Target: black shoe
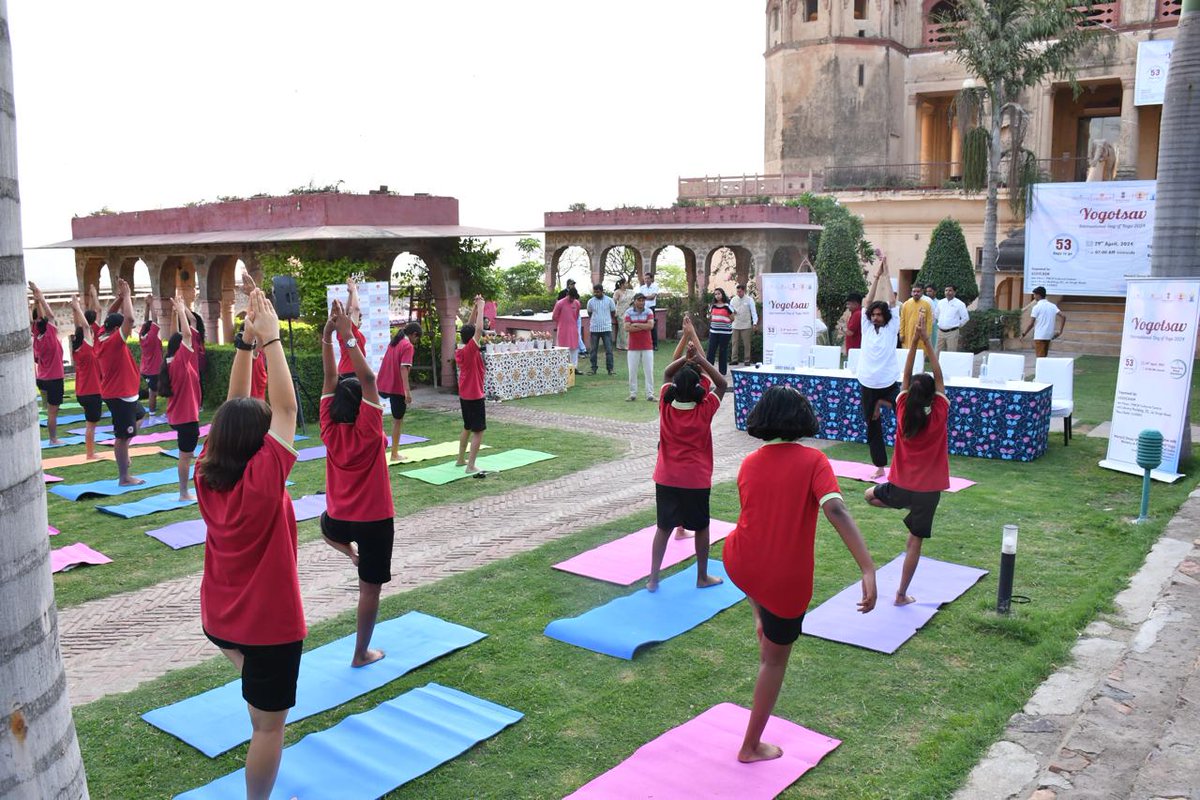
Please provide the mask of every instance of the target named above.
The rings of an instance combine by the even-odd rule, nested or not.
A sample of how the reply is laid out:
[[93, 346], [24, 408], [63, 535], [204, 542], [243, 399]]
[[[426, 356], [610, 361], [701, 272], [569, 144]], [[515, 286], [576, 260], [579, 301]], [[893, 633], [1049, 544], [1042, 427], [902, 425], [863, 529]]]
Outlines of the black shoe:
[[589, 374], [590, 376], [594, 376], [597, 374], [597, 370], [593, 369], [594, 370], [590, 370]]
[[607, 374], [610, 376], [612, 376], [616, 373], [612, 370], [609, 370]]

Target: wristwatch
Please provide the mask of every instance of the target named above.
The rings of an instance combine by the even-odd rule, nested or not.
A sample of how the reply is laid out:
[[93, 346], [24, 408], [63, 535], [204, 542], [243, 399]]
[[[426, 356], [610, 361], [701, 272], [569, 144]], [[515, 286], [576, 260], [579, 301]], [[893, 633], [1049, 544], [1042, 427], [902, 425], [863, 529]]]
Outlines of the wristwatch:
[[357, 342], [356, 338], [352, 337], [351, 339], [341, 345], [346, 348], [353, 348], [357, 346]]
[[245, 342], [243, 338], [242, 332], [239, 331], [236, 335], [234, 341], [236, 349], [246, 351], [251, 351], [255, 348], [253, 344]]

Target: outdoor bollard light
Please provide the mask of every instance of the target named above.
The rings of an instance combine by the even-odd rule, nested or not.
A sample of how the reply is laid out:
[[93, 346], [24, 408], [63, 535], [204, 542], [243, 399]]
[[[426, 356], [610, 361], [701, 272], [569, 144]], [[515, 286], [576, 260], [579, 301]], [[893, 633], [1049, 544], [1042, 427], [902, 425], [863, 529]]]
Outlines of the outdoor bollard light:
[[1018, 534], [1018, 526], [1006, 523], [1003, 527], [1000, 574], [998, 586], [997, 607], [997, 613], [1008, 614], [1012, 600], [1012, 592]]
[[1137, 463], [1144, 471], [1140, 514], [1136, 522], [1137, 524], [1148, 522], [1148, 509], [1151, 471], [1159, 466], [1162, 460], [1163, 436], [1158, 430], [1146, 429], [1139, 434], [1137, 444]]

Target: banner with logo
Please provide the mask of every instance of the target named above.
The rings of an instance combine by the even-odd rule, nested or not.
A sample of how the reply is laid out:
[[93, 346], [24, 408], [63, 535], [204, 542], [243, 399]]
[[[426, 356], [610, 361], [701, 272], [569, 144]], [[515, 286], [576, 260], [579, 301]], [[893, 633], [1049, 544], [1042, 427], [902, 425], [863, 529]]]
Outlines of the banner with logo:
[[1135, 91], [1134, 102], [1135, 106], [1148, 105], [1160, 105], [1164, 102], [1167, 77], [1174, 44], [1174, 39], [1140, 41], [1138, 45], [1135, 78]]
[[1150, 252], [1153, 235], [1156, 181], [1117, 181], [1034, 184], [1031, 188], [1030, 210], [1027, 219], [1024, 281], [1027, 292], [1038, 286], [1044, 286], [1050, 295], [1091, 295], [1124, 297], [1127, 279], [1149, 275], [1150, 269]]
[[800, 346], [806, 356], [814, 343], [816, 314], [817, 278], [816, 273], [766, 273], [761, 275], [762, 289], [763, 363], [772, 364], [775, 345], [788, 344]]
[[1137, 439], [1144, 429], [1158, 430], [1164, 438], [1162, 464], [1151, 474], [1156, 480], [1171, 482], [1178, 479], [1179, 448], [1184, 434], [1197, 338], [1196, 330], [1200, 315], [1200, 280], [1163, 278], [1129, 280], [1120, 359], [1107, 456], [1099, 466], [1140, 475], [1144, 472], [1137, 464]]
[[[361, 317], [360, 330], [366, 338], [364, 353], [368, 364], [377, 371], [386, 352], [390, 339], [390, 298], [388, 282], [361, 282], [357, 284]], [[335, 298], [345, 305], [348, 300], [348, 289], [347, 284], [327, 285], [327, 308], [331, 307]], [[340, 344], [335, 348], [340, 359]]]

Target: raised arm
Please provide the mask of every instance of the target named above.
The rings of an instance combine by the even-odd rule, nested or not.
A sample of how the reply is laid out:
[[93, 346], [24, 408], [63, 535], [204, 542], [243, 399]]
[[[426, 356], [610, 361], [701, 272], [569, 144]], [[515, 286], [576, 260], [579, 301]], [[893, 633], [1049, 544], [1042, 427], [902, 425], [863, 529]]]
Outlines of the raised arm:
[[[294, 441], [297, 412], [297, 400], [288, 363], [280, 337], [279, 320], [274, 308], [261, 290], [255, 290], [248, 320], [253, 316], [254, 331], [263, 355], [267, 359], [268, 381], [268, 395], [272, 412], [270, 430], [282, 441], [289, 445]], [[246, 393], [249, 393], [251, 353], [239, 350], [236, 357], [244, 360]]]
[[697, 346], [693, 361], [699, 368], [708, 375], [718, 399], [722, 399], [728, 387], [727, 379], [708, 361], [702, 351]]
[[917, 329], [913, 343], [910, 347], [904, 383], [904, 388], [907, 388], [910, 381], [916, 345], [919, 341], [926, 354], [926, 360], [932, 371], [935, 384], [935, 392], [945, 393], [944, 377], [934, 349], [930, 344], [928, 332], [923, 325], [923, 318], [919, 315]]
[[685, 312], [682, 333], [680, 340], [677, 345], [672, 356], [673, 360], [679, 358], [686, 353], [688, 342], [694, 343], [696, 352], [703, 351], [690, 316], [690, 312]]
[[86, 287], [85, 296], [85, 310], [93, 310], [98, 316], [101, 311], [101, 306], [98, 297], [98, 292], [96, 284], [91, 284]]
[[377, 389], [375, 373], [367, 362], [361, 347], [357, 346], [351, 321], [348, 315], [339, 315], [335, 322], [337, 335], [342, 342], [342, 346], [348, 351], [356, 376], [360, 381], [362, 392], [362, 399], [375, 405], [380, 405], [380, 400]]
[[345, 315], [348, 316], [355, 326], [361, 325], [361, 312], [358, 295], [357, 284], [353, 277], [347, 278], [348, 298], [345, 310]]
[[93, 336], [91, 326], [87, 324], [79, 295], [72, 296], [71, 305], [74, 325], [78, 329], [82, 331], [83, 341], [90, 345], [92, 344]]
[[121, 328], [122, 338], [128, 338], [132, 333], [134, 318], [134, 312], [130, 285], [123, 279], [118, 279], [118, 294], [121, 301], [121, 312], [124, 318]]
[[335, 391], [338, 378], [336, 360], [334, 356], [333, 337], [337, 335], [336, 328], [336, 319], [343, 313], [340, 301], [334, 300], [331, 309], [329, 317], [322, 332], [322, 350], [323, 380], [321, 392], [322, 396], [331, 394]]
[[[252, 384], [252, 367], [253, 351], [236, 347], [229, 379], [227, 399], [249, 396]], [[256, 292], [252, 292], [249, 297], [247, 312], [243, 323], [242, 338], [244, 343], [260, 339], [262, 334], [256, 325], [256, 309], [261, 308]], [[181, 296], [176, 306], [178, 315], [185, 325], [191, 316], [185, 301]], [[190, 344], [190, 327], [183, 339]]]
[[47, 303], [41, 290], [34, 282], [30, 281], [28, 285], [33, 295], [38, 314], [51, 325], [56, 325], [55, 316]]
[[470, 324], [474, 325], [475, 331], [474, 339], [478, 343], [482, 334], [482, 324], [484, 305], [484, 300], [482, 296], [477, 294], [474, 299], [474, 304], [469, 320]]
[[907, 391], [910, 387], [913, 372], [915, 365], [915, 359], [917, 346], [922, 341], [923, 337], [925, 321], [925, 309], [921, 308], [918, 313], [918, 318], [916, 327], [917, 331], [910, 342], [908, 343], [906, 360], [902, 378], [902, 382], [901, 391]]
[[157, 316], [152, 294], [147, 294], [144, 299], [144, 315], [146, 320], [157, 324]]
[[876, 605], [877, 593], [874, 563], [859, 530], [843, 501], [836, 497], [828, 499], [823, 505], [822, 509], [827, 519], [835, 529], [860, 568], [862, 575], [862, 598], [857, 605], [860, 613], [869, 613]]
[[172, 306], [174, 315], [176, 319], [177, 331], [182, 335], [182, 345], [191, 350], [193, 350], [190, 324], [188, 320], [186, 305], [182, 296], [177, 289], [176, 293], [172, 299]]

